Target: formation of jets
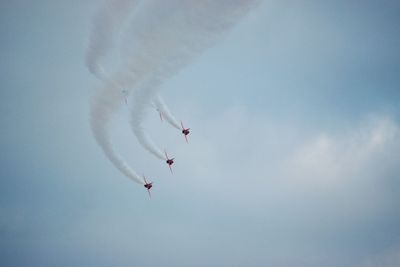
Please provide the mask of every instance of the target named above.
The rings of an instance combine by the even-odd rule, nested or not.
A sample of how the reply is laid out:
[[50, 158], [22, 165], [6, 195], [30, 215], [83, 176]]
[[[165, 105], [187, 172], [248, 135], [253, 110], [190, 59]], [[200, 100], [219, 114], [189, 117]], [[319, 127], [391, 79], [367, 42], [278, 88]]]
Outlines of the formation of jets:
[[[167, 153], [168, 152], [164, 151], [166, 159], [166, 162], [171, 172], [172, 173], [173, 173], [171, 165], [174, 164], [174, 159], [176, 158], [169, 158]], [[144, 180], [144, 186], [147, 190], [149, 194], [150, 199], [151, 197], [150, 189], [153, 187], [152, 182], [148, 183], [145, 177], [146, 176], [143, 176]], [[183, 124], [181, 121], [182, 131], [182, 133], [184, 136], [187, 144], [188, 142], [187, 136], [188, 136], [190, 132], [190, 128], [184, 128]], [[158, 110], [159, 111], [161, 120], [162, 120], [162, 113]]]
[[[174, 164], [174, 159], [176, 158], [169, 158], [167, 153], [168, 152], [164, 151], [166, 159], [166, 163], [168, 166], [171, 172], [172, 173], [173, 173], [171, 165]], [[150, 189], [153, 187], [153, 182], [147, 182], [147, 181], [144, 175], [143, 178], [144, 182], [144, 186], [148, 192], [150, 199], [151, 197]], [[188, 139], [187, 136], [188, 136], [190, 132], [190, 128], [185, 128], [182, 122], [181, 123], [182, 131], [181, 131], [184, 136], [186, 143], [188, 143]], [[126, 90], [122, 90], [121, 92], [124, 98], [125, 105], [126, 104], [128, 104], [128, 100], [127, 102], [128, 96], [128, 91]], [[156, 108], [156, 109], [159, 114], [161, 122], [162, 120], [163, 122], [163, 115], [160, 109]]]

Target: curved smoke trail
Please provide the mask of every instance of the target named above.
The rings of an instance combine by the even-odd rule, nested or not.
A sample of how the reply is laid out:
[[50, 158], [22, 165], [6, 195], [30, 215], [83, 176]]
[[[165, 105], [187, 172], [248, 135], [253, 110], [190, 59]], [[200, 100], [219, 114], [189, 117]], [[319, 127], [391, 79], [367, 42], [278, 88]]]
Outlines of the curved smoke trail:
[[[194, 0], [183, 1], [179, 0], [165, 2], [157, 1], [148, 1], [142, 8], [142, 16], [136, 16], [132, 22], [128, 37], [136, 39], [126, 41], [125, 44], [135, 44], [126, 47], [127, 54], [134, 55], [127, 60], [127, 65], [132, 72], [146, 74], [147, 78], [144, 86], [138, 88], [133, 96], [131, 115], [131, 128], [143, 147], [160, 159], [165, 159], [161, 150], [151, 140], [144, 131], [142, 124], [146, 111], [147, 104], [151, 102], [158, 91], [162, 83], [190, 63], [207, 48], [211, 46], [248, 11], [259, 1], [255, 0], [227, 0], [223, 1], [207, 0], [202, 1]], [[149, 25], [146, 29], [139, 25]]]
[[[130, 118], [131, 124], [131, 128], [136, 137], [139, 142], [145, 149], [158, 158], [162, 160], [167, 160], [167, 159], [164, 153], [154, 142], [148, 135], [144, 130], [141, 123], [142, 119], [145, 115], [145, 112], [148, 107], [148, 103], [142, 100], [147, 98], [147, 94], [152, 91], [148, 90], [148, 88], [158, 87], [158, 85], [151, 83], [141, 87], [140, 86], [140, 90], [135, 90], [132, 94], [132, 98], [131, 103], [134, 108], [135, 112], [131, 112], [131, 116]], [[151, 81], [155, 83], [157, 81]]]
[[137, 183], [144, 184], [142, 179], [135, 171], [131, 169], [119, 155], [115, 150], [113, 145], [110, 139], [108, 128], [112, 115], [115, 111], [118, 108], [121, 96], [119, 91], [115, 90], [111, 87], [107, 87], [95, 97], [92, 105], [91, 114], [91, 126], [92, 130], [97, 142], [103, 150], [105, 154], [112, 163], [125, 175]]

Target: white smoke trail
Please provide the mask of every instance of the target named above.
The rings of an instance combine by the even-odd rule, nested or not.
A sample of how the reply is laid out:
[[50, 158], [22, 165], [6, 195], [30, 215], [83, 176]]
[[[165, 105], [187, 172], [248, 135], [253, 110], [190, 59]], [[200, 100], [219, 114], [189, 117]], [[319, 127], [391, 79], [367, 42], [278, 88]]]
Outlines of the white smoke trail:
[[175, 128], [179, 130], [181, 130], [181, 127], [178, 121], [171, 112], [168, 107], [165, 103], [161, 96], [158, 94], [157, 93], [153, 100], [154, 103], [158, 111], [162, 113], [163, 118], [165, 118], [167, 122]]
[[148, 1], [142, 8], [141, 16], [137, 16], [133, 19], [128, 38], [135, 38], [124, 43], [131, 45], [126, 47], [126, 54], [132, 55], [127, 58], [127, 65], [133, 74], [147, 76], [144, 86], [136, 90], [133, 96], [131, 115], [131, 127], [142, 146], [160, 159], [165, 159], [160, 148], [155, 145], [143, 130], [142, 122], [148, 105], [154, 97], [164, 81], [174, 75], [185, 66], [193, 61], [199, 54], [212, 45], [230, 28], [234, 25], [237, 20], [259, 1], [255, 0], [223, 0], [219, 1], [211, 0], [172, 0], [170, 1]]
[[125, 175], [137, 183], [144, 184], [142, 179], [135, 171], [131, 169], [115, 150], [113, 145], [110, 139], [108, 128], [112, 115], [119, 106], [120, 94], [118, 90], [112, 90], [113, 87], [107, 86], [97, 94], [92, 104], [91, 115], [91, 125], [92, 131], [95, 137], [97, 142], [103, 150], [105, 154], [112, 163]]
[[135, 112], [131, 112], [131, 126], [132, 130], [140, 144], [148, 151], [158, 158], [162, 160], [167, 160], [164, 153], [154, 142], [148, 135], [144, 130], [141, 121], [144, 116], [145, 112], [148, 107], [148, 103], [140, 100], [148, 97], [144, 96], [148, 91], [147, 88], [156, 86], [158, 85], [152, 84], [148, 84], [139, 88], [142, 90], [135, 90], [132, 94], [132, 99], [131, 103], [135, 108]]

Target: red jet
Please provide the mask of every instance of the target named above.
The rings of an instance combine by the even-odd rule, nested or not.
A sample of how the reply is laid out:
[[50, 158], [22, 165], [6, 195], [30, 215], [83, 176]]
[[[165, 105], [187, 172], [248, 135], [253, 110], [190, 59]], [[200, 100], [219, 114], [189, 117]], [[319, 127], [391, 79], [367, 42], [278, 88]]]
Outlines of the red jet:
[[173, 173], [172, 170], [171, 166], [174, 162], [174, 158], [172, 158], [170, 159], [167, 154], [165, 150], [164, 153], [165, 151], [166, 160], [167, 158], [166, 162], [169, 166], [171, 173]]
[[157, 108], [156, 110], [159, 112], [160, 120], [163, 121], [163, 116], [161, 111]]
[[144, 183], [144, 187], [147, 189], [150, 199], [151, 197], [150, 189], [151, 189], [153, 185], [152, 186], [152, 182], [148, 183], [146, 180], [145, 176], [143, 176], [145, 184]]
[[184, 128], [182, 121], [181, 122], [182, 130], [182, 134], [183, 134], [187, 143], [188, 143], [187, 135], [189, 135], [190, 131], [189, 132], [190, 128]]

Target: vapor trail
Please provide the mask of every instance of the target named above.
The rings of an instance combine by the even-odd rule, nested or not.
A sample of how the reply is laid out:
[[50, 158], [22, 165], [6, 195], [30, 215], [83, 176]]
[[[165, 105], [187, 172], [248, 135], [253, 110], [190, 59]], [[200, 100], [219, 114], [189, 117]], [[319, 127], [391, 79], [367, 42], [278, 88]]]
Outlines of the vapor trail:
[[135, 112], [131, 112], [131, 119], [130, 117], [131, 124], [131, 128], [137, 139], [142, 146], [148, 151], [159, 159], [166, 160], [165, 154], [154, 142], [144, 130], [141, 122], [143, 118], [148, 107], [148, 103], [141, 100], [147, 98], [146, 94], [150, 91], [146, 88], [151, 88], [158, 85], [148, 84], [139, 88], [141, 90], [135, 90], [132, 94], [132, 98], [131, 103], [135, 108]]
[[144, 184], [142, 179], [135, 171], [131, 169], [115, 150], [113, 144], [110, 139], [108, 128], [112, 115], [116, 110], [118, 108], [121, 96], [118, 90], [114, 90], [108, 86], [105, 88], [96, 95], [92, 104], [91, 115], [91, 128], [97, 142], [102, 149], [109, 160], [125, 175], [129, 178], [136, 182], [140, 184]]
[[137, 88], [132, 96], [131, 127], [142, 146], [160, 159], [165, 159], [160, 148], [154, 144], [144, 131], [142, 123], [145, 116], [147, 106], [155, 97], [162, 84], [184, 67], [192, 62], [203, 51], [217, 42], [223, 35], [232, 26], [259, 1], [255, 0], [205, 0], [201, 1], [195, 0], [182, 0], [156, 1], [152, 0], [142, 6], [140, 15], [133, 18], [127, 39], [124, 43], [130, 45], [125, 47], [126, 53], [132, 56], [127, 57], [127, 66], [132, 73], [141, 74], [147, 77], [140, 88]]

